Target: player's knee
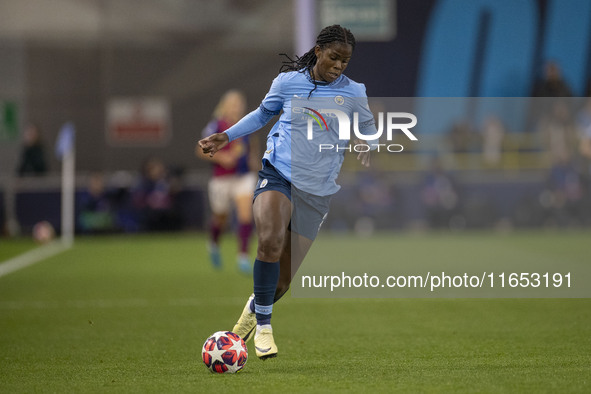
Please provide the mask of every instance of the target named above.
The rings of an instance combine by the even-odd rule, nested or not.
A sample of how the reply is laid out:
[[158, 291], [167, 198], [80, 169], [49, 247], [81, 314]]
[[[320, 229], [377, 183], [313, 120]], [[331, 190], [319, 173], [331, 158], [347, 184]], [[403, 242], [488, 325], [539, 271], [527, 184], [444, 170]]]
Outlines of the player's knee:
[[267, 235], [259, 235], [259, 240], [258, 244], [257, 257], [260, 260], [271, 262], [279, 261], [282, 252], [284, 237], [280, 234], [269, 234]]

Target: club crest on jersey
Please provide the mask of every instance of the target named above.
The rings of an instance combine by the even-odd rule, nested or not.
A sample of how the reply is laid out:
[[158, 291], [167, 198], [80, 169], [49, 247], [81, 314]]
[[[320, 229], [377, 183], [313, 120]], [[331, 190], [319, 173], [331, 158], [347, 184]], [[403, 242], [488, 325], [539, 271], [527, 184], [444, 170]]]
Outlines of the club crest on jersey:
[[264, 179], [260, 182], [259, 188], [263, 188], [268, 184], [268, 180], [266, 178]]
[[345, 100], [344, 101], [344, 97], [340, 95], [339, 95], [335, 97], [334, 100], [337, 105], [343, 105]]

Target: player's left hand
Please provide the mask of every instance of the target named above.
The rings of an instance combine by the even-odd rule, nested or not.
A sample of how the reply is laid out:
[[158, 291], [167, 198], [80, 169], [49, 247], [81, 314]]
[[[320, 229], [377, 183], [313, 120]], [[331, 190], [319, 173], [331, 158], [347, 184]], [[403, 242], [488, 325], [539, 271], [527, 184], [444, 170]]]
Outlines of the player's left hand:
[[[368, 167], [370, 166], [370, 163], [371, 151], [366, 151], [368, 152], [360, 152], [357, 157], [357, 160], [359, 160], [363, 166]], [[362, 142], [358, 140], [357, 140], [354, 142], [357, 144]]]

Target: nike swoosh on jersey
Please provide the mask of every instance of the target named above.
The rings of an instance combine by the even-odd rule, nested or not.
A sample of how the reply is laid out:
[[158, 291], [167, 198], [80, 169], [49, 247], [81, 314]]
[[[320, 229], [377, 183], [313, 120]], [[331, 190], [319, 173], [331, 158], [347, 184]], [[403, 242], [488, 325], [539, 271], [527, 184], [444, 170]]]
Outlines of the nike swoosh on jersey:
[[261, 348], [255, 346], [256, 349], [260, 352], [265, 353], [269, 351], [270, 349], [271, 351], [271, 347], [265, 349], [261, 349]]
[[264, 152], [267, 154], [270, 154], [273, 150], [274, 149], [270, 149]]

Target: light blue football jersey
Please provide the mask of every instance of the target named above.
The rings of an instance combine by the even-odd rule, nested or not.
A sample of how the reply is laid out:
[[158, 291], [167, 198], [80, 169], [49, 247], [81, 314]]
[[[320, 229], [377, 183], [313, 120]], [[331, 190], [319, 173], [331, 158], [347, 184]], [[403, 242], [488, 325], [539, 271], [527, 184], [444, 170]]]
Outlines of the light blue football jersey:
[[[353, 114], [357, 113], [360, 133], [371, 135], [376, 133], [374, 118], [368, 106], [365, 86], [350, 79], [344, 75], [330, 83], [316, 81], [317, 87], [310, 95], [315, 86], [308, 73], [293, 71], [279, 74], [274, 80], [269, 91], [258, 109], [252, 112], [227, 131], [230, 141], [260, 129], [274, 116], [280, 113], [282, 114], [269, 133], [267, 139], [267, 146], [263, 159], [268, 161], [295, 187], [308, 193], [320, 196], [332, 195], [339, 190], [336, 180], [341, 168], [348, 140], [339, 139], [339, 123], [336, 117], [330, 115], [331, 110], [338, 110], [346, 114], [353, 124]], [[319, 150], [319, 143], [332, 146], [336, 149]], [[308, 128], [308, 118], [312, 123], [312, 140]]]

